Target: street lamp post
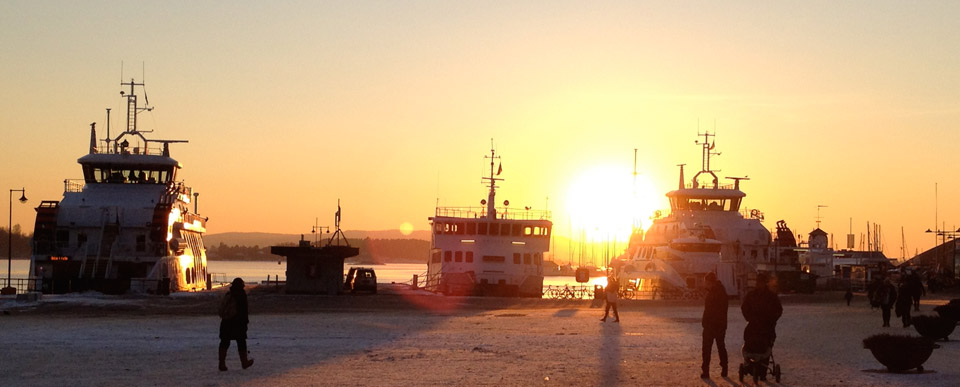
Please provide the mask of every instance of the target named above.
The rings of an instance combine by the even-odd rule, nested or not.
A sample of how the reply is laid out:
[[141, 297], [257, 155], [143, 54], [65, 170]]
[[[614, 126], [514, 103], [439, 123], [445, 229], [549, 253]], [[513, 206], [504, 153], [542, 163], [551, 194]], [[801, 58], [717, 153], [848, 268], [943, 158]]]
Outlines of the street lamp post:
[[12, 196], [14, 192], [20, 192], [21, 194], [20, 202], [24, 203], [28, 200], [25, 196], [25, 188], [18, 189], [9, 189], [10, 205], [8, 223], [8, 265], [7, 286], [1, 289], [0, 290], [0, 294], [16, 294], [16, 288], [12, 287], [11, 277], [12, 259]]

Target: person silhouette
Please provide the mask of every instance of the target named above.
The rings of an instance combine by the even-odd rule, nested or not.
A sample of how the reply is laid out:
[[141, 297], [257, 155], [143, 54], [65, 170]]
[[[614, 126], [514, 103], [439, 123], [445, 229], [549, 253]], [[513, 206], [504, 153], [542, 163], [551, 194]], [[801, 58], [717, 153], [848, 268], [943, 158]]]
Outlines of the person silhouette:
[[618, 293], [620, 287], [618, 281], [614, 275], [610, 274], [607, 280], [607, 285], [605, 289], [605, 301], [604, 317], [599, 321], [605, 322], [609, 314], [610, 309], [612, 308], [614, 318], [615, 318], [614, 322], [619, 322], [619, 317], [617, 304], [619, 297]]
[[728, 297], [725, 289], [720, 281], [718, 281], [715, 273], [711, 272], [706, 275], [705, 279], [708, 292], [705, 298], [702, 320], [702, 371], [701, 378], [709, 378], [709, 367], [713, 343], [716, 342], [721, 370], [721, 377], [726, 377], [728, 373], [728, 359], [725, 344], [725, 333], [727, 326]]
[[221, 301], [219, 312], [221, 319], [220, 328], [219, 363], [218, 367], [220, 371], [228, 371], [225, 362], [231, 340], [237, 341], [237, 346], [242, 368], [246, 369], [253, 365], [254, 361], [251, 357], [249, 360], [246, 342], [248, 325], [249, 321], [247, 296], [244, 290], [244, 281], [240, 278], [235, 278], [230, 288]]

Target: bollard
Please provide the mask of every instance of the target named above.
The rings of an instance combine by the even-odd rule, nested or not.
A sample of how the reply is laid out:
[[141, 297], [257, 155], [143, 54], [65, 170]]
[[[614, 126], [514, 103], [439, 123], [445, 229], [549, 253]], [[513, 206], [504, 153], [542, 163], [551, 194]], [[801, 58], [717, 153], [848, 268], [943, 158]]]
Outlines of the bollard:
[[412, 283], [412, 290], [417, 290], [418, 288], [418, 276], [417, 274], [413, 274]]

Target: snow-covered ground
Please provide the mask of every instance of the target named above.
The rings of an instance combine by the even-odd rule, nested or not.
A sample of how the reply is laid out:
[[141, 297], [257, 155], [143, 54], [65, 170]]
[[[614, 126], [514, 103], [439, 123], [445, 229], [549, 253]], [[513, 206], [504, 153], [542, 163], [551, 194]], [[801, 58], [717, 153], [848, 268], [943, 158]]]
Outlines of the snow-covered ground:
[[[529, 300], [497, 308], [485, 300], [480, 306], [425, 294], [407, 305], [427, 305], [432, 311], [410, 307], [376, 307], [403, 297], [395, 295], [360, 296], [362, 307], [306, 308], [294, 314], [276, 310], [277, 298], [251, 298], [250, 353], [256, 361], [252, 368], [241, 371], [234, 344], [228, 357], [229, 372], [217, 371], [218, 319], [212, 311], [216, 296], [196, 295], [207, 302], [196, 308], [185, 302], [185, 315], [163, 313], [144, 315], [144, 310], [128, 306], [153, 302], [150, 298], [125, 298], [70, 296], [44, 297], [43, 303], [90, 305], [105, 311], [103, 316], [87, 313], [77, 317], [64, 308], [49, 312], [7, 299], [0, 300], [0, 308], [10, 313], [0, 315], [0, 386], [129, 385], [524, 385], [736, 385], [744, 323], [736, 302], [731, 304], [726, 344], [730, 353], [730, 377], [721, 379], [714, 350], [712, 380], [700, 380], [700, 304], [623, 301], [620, 323], [601, 323], [602, 305], [588, 301]], [[921, 374], [888, 374], [860, 342], [869, 335], [882, 332], [917, 335], [913, 328], [901, 328], [895, 317], [891, 328], [881, 328], [880, 311], [870, 309], [860, 297], [848, 308], [836, 294], [808, 302], [784, 298], [785, 310], [779, 326], [775, 357], [783, 371], [783, 385], [957, 385], [960, 380], [960, 342], [940, 342]], [[926, 300], [920, 313], [932, 315], [932, 307], [946, 300]], [[297, 302], [325, 303], [333, 298], [306, 298]], [[341, 296], [336, 302], [353, 302], [349, 296]]]

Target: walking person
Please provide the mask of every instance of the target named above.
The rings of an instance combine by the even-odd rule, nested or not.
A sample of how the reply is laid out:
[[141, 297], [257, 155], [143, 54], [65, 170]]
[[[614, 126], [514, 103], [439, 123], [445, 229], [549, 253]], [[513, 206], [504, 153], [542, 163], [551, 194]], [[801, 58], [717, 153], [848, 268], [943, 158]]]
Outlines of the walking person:
[[[743, 351], [746, 358], [746, 353], [763, 353], [771, 351], [776, 338], [776, 328], [777, 322], [782, 315], [783, 308], [778, 296], [769, 288], [771, 279], [767, 273], [758, 273], [756, 280], [756, 287], [745, 295], [741, 304], [741, 312], [747, 322], [744, 332], [744, 344]], [[762, 366], [760, 379], [765, 380], [767, 366], [769, 362], [769, 357], [765, 360], [760, 362]]]
[[920, 298], [926, 295], [926, 291], [924, 288], [920, 275], [915, 270], [909, 277], [909, 282], [912, 292], [914, 311], [919, 312], [920, 308]]
[[911, 308], [913, 307], [914, 291], [910, 282], [909, 278], [905, 278], [900, 284], [898, 293], [900, 293], [895, 302], [895, 310], [896, 316], [901, 318], [904, 329], [905, 328], [911, 325]]
[[247, 296], [244, 290], [244, 281], [240, 278], [235, 278], [230, 288], [221, 301], [219, 312], [221, 319], [219, 335], [220, 339], [219, 350], [219, 371], [228, 371], [225, 361], [231, 340], [236, 340], [241, 365], [243, 369], [249, 368], [254, 362], [253, 358], [248, 359], [248, 355], [246, 342], [248, 323], [248, 303]]
[[605, 322], [609, 314], [610, 309], [613, 309], [614, 322], [619, 322], [619, 317], [617, 304], [619, 297], [618, 293], [620, 286], [618, 281], [612, 273], [607, 278], [607, 285], [604, 291], [606, 300], [603, 318], [599, 321]]
[[890, 281], [891, 280], [884, 278], [873, 294], [873, 297], [870, 302], [879, 306], [882, 310], [883, 327], [889, 327], [890, 314], [897, 297], [897, 290]]
[[721, 370], [721, 377], [727, 377], [728, 371], [728, 358], [725, 346], [725, 333], [727, 326], [728, 297], [726, 291], [721, 282], [717, 280], [715, 273], [711, 272], [706, 275], [705, 279], [708, 290], [705, 300], [702, 321], [702, 369], [701, 378], [709, 379], [709, 367], [713, 343], [716, 342]]
[[852, 289], [848, 287], [845, 294], [844, 293], [844, 298], [846, 301], [847, 306], [850, 306], [851, 301], [853, 297]]

